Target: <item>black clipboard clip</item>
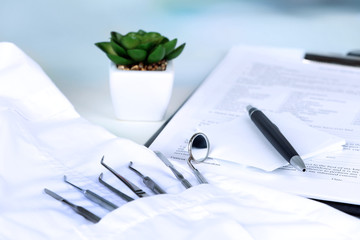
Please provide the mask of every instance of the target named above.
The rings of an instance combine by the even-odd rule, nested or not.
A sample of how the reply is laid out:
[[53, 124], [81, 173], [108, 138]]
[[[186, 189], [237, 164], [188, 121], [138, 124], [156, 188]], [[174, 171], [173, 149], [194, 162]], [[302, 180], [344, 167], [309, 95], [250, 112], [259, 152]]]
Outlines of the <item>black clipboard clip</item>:
[[306, 60], [320, 62], [327, 63], [344, 65], [349, 66], [360, 67], [360, 50], [349, 51], [346, 55], [334, 54], [328, 54], [309, 53], [305, 53], [304, 58]]

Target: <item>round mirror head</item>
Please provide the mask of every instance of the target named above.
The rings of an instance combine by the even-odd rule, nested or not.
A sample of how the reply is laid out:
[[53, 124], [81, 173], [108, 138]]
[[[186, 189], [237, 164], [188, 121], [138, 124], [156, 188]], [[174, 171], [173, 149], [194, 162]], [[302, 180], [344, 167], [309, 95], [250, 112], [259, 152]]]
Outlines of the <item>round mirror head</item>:
[[190, 154], [190, 158], [196, 162], [201, 162], [208, 158], [209, 151], [210, 149], [210, 145], [209, 141], [207, 137], [204, 133], [195, 133], [191, 138], [189, 141], [188, 148], [188, 150]]

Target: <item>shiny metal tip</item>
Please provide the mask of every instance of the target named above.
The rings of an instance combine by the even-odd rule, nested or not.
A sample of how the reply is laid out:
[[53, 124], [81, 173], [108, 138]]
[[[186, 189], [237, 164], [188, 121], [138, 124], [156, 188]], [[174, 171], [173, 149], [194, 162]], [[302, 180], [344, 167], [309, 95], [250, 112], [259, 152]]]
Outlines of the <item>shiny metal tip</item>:
[[296, 155], [294, 156], [290, 159], [290, 163], [293, 167], [302, 172], [306, 172], [306, 167], [303, 161], [300, 156]]
[[249, 110], [253, 108], [253, 106], [252, 105], [248, 105], [246, 108], [247, 111], [251, 111]]

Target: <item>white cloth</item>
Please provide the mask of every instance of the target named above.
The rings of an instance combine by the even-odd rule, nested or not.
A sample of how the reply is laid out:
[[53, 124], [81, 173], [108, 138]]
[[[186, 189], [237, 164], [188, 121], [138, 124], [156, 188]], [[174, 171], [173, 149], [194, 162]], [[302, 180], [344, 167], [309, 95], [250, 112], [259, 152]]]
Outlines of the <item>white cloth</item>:
[[[358, 219], [316, 202], [303, 198], [283, 193], [256, 185], [236, 177], [241, 168], [234, 165], [229, 167], [227, 172], [216, 172], [210, 167], [203, 173], [210, 183], [185, 190], [172, 174], [150, 150], [128, 140], [116, 137], [100, 127], [92, 125], [77, 114], [71, 105], [39, 67], [19, 49], [11, 43], [0, 43], [0, 206], [0, 239], [173, 239], [317, 239], [360, 239], [360, 223]], [[147, 198], [139, 199], [100, 165], [100, 159], [104, 154], [106, 163], [147, 191], [140, 178], [126, 167], [132, 160], [136, 168], [157, 181], [169, 194], [153, 196]], [[81, 193], [63, 181], [63, 175], [67, 175], [69, 180], [84, 188], [88, 188], [112, 200], [121, 207], [109, 213], [84, 198]], [[75, 203], [85, 207], [103, 218], [99, 223], [93, 224], [76, 214], [67, 206], [55, 200], [43, 192], [43, 188], [48, 188]], [[128, 204], [119, 199], [97, 182], [97, 177], [104, 171], [104, 179], [136, 199]], [[175, 162], [176, 167], [196, 186], [196, 179], [183, 162]]]

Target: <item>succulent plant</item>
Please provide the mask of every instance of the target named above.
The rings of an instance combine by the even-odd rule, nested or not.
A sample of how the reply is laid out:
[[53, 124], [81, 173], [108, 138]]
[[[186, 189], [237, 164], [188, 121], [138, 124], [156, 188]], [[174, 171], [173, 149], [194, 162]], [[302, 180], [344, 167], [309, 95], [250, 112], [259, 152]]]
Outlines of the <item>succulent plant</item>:
[[130, 66], [141, 64], [149, 65], [158, 63], [162, 61], [168, 61], [179, 56], [185, 47], [185, 43], [176, 48], [177, 40], [176, 38], [170, 41], [169, 39], [156, 32], [146, 32], [142, 30], [135, 32], [130, 32], [124, 35], [114, 31], [111, 34], [110, 42], [99, 42], [94, 44], [98, 47], [106, 54], [109, 59], [117, 65]]

